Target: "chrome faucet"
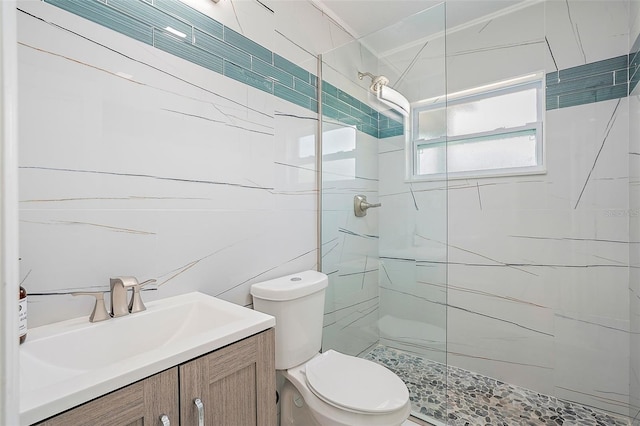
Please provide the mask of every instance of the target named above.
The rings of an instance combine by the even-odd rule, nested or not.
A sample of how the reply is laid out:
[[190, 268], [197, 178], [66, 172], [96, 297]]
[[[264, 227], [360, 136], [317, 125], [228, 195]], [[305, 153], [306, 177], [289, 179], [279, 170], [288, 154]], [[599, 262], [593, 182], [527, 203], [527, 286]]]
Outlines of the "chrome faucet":
[[136, 278], [131, 276], [123, 276], [110, 279], [110, 293], [111, 309], [110, 316], [114, 318], [120, 317], [129, 314], [129, 308], [127, 295], [128, 289], [139, 285], [139, 284]]
[[[92, 292], [75, 292], [70, 294], [74, 296], [86, 295], [95, 297], [96, 299], [93, 311], [89, 317], [90, 322], [96, 322], [103, 321], [112, 317], [115, 318], [146, 310], [146, 308], [141, 297], [141, 289], [148, 284], [155, 283], [156, 279], [150, 279], [139, 284], [135, 277], [129, 276], [122, 276], [110, 279], [110, 294], [111, 308], [109, 314], [106, 310], [104, 300], [104, 292], [100, 291]], [[133, 289], [131, 298], [128, 302], [128, 296], [129, 289]]]

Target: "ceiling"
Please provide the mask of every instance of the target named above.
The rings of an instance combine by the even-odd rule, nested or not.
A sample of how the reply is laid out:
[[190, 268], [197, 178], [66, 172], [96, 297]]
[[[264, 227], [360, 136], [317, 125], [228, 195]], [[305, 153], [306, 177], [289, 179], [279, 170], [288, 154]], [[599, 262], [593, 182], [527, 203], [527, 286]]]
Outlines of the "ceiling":
[[[410, 16], [443, 3], [443, 0], [312, 0], [321, 8], [355, 37], [360, 38], [368, 35], [397, 23]], [[447, 28], [453, 28], [478, 19], [498, 13], [503, 9], [510, 8], [524, 1], [533, 2], [538, 0], [446, 0], [446, 16]]]

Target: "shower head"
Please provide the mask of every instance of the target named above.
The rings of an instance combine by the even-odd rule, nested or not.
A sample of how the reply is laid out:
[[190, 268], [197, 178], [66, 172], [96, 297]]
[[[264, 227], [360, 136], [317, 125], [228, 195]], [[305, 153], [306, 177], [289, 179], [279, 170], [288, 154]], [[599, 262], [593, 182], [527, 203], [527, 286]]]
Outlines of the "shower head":
[[362, 72], [358, 71], [358, 77], [361, 81], [366, 76], [370, 77], [372, 81], [369, 90], [376, 95], [377, 100], [386, 106], [390, 108], [402, 116], [407, 117], [410, 111], [410, 103], [403, 95], [392, 88], [388, 87], [389, 79], [382, 75], [376, 76], [368, 72]]
[[389, 79], [382, 75], [376, 76], [368, 72], [358, 72], [358, 77], [361, 81], [365, 75], [371, 78], [372, 82], [369, 88], [373, 93], [377, 94], [379, 91], [381, 86], [385, 86], [389, 84]]

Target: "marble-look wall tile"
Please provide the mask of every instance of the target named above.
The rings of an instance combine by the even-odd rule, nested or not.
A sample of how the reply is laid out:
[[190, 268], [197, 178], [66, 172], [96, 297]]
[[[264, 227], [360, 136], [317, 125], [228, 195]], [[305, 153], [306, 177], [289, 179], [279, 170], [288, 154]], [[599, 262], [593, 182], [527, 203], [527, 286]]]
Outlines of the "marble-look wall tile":
[[414, 102], [437, 97], [443, 97], [447, 90], [446, 85], [446, 61], [443, 53], [445, 49], [445, 38], [439, 37], [414, 46], [400, 50], [388, 52], [381, 57], [380, 73], [389, 77], [394, 88], [407, 97], [410, 102]]
[[250, 283], [316, 267], [316, 209], [314, 137], [317, 120], [308, 110], [142, 44], [41, 2], [24, 2], [19, 10], [20, 130], [21, 274], [30, 294], [30, 326], [89, 314], [91, 301], [65, 294], [80, 289], [107, 290], [109, 276], [134, 275], [141, 279], [156, 278], [159, 284], [144, 293], [147, 300], [198, 290], [244, 305], [250, 305]]
[[323, 79], [351, 94], [363, 102], [369, 103], [370, 99], [367, 95], [371, 80], [369, 77], [365, 77], [361, 80], [358, 79], [358, 72], [367, 72], [376, 73], [379, 65], [379, 59], [374, 53], [359, 41], [353, 41], [323, 54]]
[[[628, 376], [624, 350], [612, 352], [606, 344], [598, 346], [598, 340], [584, 338], [579, 347], [572, 346], [565, 318], [588, 319], [603, 339], [615, 339], [615, 347], [626, 347], [629, 315], [625, 303], [629, 258], [627, 253], [629, 237], [627, 224], [628, 140], [627, 99], [620, 99], [547, 113], [545, 126], [547, 171], [546, 175], [459, 182], [452, 182], [449, 189], [449, 286], [448, 349], [459, 354], [448, 357], [451, 363], [520, 385], [623, 414], [628, 412], [628, 403], [625, 399]], [[564, 2], [545, 2], [546, 35], [554, 57], [547, 70], [581, 64], [570, 56], [569, 41], [560, 37], [559, 11], [549, 12], [555, 8], [568, 6]], [[594, 31], [583, 39], [591, 61], [613, 57], [624, 46], [616, 37], [626, 25], [610, 23], [605, 26], [605, 37]], [[603, 2], [571, 2], [567, 2], [577, 20], [599, 19], [595, 10], [606, 6]], [[614, 371], [606, 372], [605, 388], [581, 379], [585, 370], [598, 369], [602, 363], [615, 366]], [[487, 300], [458, 292], [454, 287], [470, 288], [492, 296]], [[533, 371], [528, 355], [546, 346], [545, 355], [535, 357], [540, 361]], [[579, 368], [569, 367], [583, 349], [587, 354]], [[481, 322], [499, 320], [486, 318], [487, 312], [498, 318], [507, 329]], [[622, 20], [624, 5], [615, 3], [620, 12], [608, 16], [608, 20]], [[524, 331], [531, 335], [509, 340], [512, 330]], [[462, 321], [470, 311], [477, 321]], [[455, 302], [466, 310], [461, 312], [453, 307]], [[488, 333], [495, 333], [494, 338], [482, 339]], [[508, 309], [525, 303], [527, 308]], [[506, 306], [492, 306], [501, 301], [507, 302]], [[580, 23], [578, 28], [591, 28]], [[616, 395], [607, 399], [607, 392]], [[613, 322], [617, 327], [607, 328]]]
[[370, 209], [365, 217], [356, 217], [354, 213], [354, 195], [359, 194], [366, 195], [370, 203], [377, 203], [378, 187], [377, 139], [357, 130], [352, 126], [330, 121], [325, 117], [323, 129], [322, 260], [322, 269], [329, 277], [325, 310], [323, 341], [323, 350], [334, 349], [356, 356], [378, 341], [379, 334], [377, 326], [379, 306], [378, 209]]
[[287, 38], [306, 51], [314, 55], [330, 51], [354, 40], [353, 36], [336, 22], [329, 18], [316, 4], [309, 0], [297, 1], [268, 0], [264, 3], [275, 11], [276, 18], [275, 25], [276, 32]]
[[626, 366], [629, 361], [629, 321], [612, 319], [574, 312], [574, 313], [557, 311], [555, 315], [555, 325], [556, 341], [553, 356], [555, 360], [554, 381], [556, 397], [572, 401], [580, 401], [584, 404], [598, 407], [603, 410], [626, 415], [629, 410], [629, 378], [627, 369], [620, 366]]
[[447, 94], [534, 73], [539, 72], [543, 63], [547, 47], [545, 41], [545, 2], [533, 2], [530, 6], [477, 25], [448, 33], [446, 40], [446, 76]]
[[380, 246], [381, 265], [380, 280], [381, 285], [380, 302], [380, 335], [381, 343], [422, 355], [440, 362], [446, 361], [446, 311], [447, 307], [446, 274], [446, 235], [447, 195], [445, 182], [405, 184], [405, 138], [400, 136], [380, 140], [379, 146], [380, 180], [380, 200], [383, 205], [380, 211]]
[[[627, 42], [629, 7], [628, 1], [622, 0], [602, 0], [590, 1], [569, 0], [565, 1], [545, 1], [546, 36], [548, 47], [553, 55], [554, 66], [559, 70], [628, 54]], [[548, 62], [546, 71], [553, 71]]]
[[391, 87], [400, 92], [411, 102], [417, 101], [443, 95], [446, 91], [444, 46], [445, 40], [443, 36], [445, 29], [446, 6], [444, 2], [438, 5], [408, 16], [401, 21], [361, 38], [362, 43], [374, 52], [379, 62], [379, 73], [389, 78]]
[[[449, 190], [448, 313], [447, 332], [448, 348], [458, 355], [448, 359], [456, 365], [529, 388], [559, 396], [561, 387], [576, 390], [569, 399], [621, 413], [628, 409], [626, 404], [611, 404], [602, 399], [592, 398], [594, 384], [581, 381], [579, 371], [558, 364], [558, 348], [562, 347], [562, 355], [568, 363], [574, 347], [563, 346], [568, 333], [558, 325], [558, 315], [581, 318], [585, 317], [598, 324], [616, 323], [615, 330], [604, 326], [597, 329], [608, 338], [628, 337], [627, 281], [629, 258], [627, 213], [628, 209], [628, 135], [627, 99], [622, 99], [548, 112], [546, 121], [547, 173], [543, 175], [452, 182]], [[628, 372], [618, 352], [593, 347], [592, 368], [603, 362], [616, 366], [609, 386], [616, 392], [628, 385]], [[539, 374], [533, 373], [532, 364], [545, 371]], [[530, 354], [536, 354], [537, 363], [532, 362]], [[501, 363], [510, 363], [509, 368], [500, 368]]]
[[215, 3], [213, 2], [205, 2], [194, 0], [179, 0], [192, 8], [199, 11], [252, 40], [259, 40], [259, 43], [266, 48], [273, 51], [275, 46], [275, 34], [274, 30], [275, 20], [275, 12], [260, 1], [239, 1], [235, 0]]
[[636, 0], [629, 0], [629, 46], [631, 47], [636, 39], [640, 34], [640, 1]]
[[440, 362], [446, 362], [446, 287], [444, 283], [446, 270], [444, 266], [421, 265], [413, 259], [403, 259], [382, 257], [380, 277], [380, 315], [379, 326], [381, 343], [393, 347], [424, 355], [428, 358]]

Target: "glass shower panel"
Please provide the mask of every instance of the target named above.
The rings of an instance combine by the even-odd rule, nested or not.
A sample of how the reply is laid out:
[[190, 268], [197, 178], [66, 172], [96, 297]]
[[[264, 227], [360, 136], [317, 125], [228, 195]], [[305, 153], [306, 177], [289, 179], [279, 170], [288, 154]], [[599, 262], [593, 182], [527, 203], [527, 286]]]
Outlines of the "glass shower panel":
[[370, 209], [365, 217], [356, 217], [354, 213], [354, 196], [363, 194], [371, 204], [378, 201], [377, 114], [368, 104], [367, 92], [356, 77], [359, 69], [375, 71], [376, 57], [356, 41], [323, 55], [322, 186], [322, 271], [330, 277], [327, 291], [323, 340], [323, 350], [332, 349], [355, 356], [365, 352], [378, 341], [377, 323], [379, 302], [378, 215], [380, 209]]
[[[626, 37], [627, 20], [638, 16], [638, 2], [591, 1], [587, 2], [456, 0], [442, 4], [323, 55], [323, 126], [324, 130], [322, 236], [323, 269], [330, 277], [325, 320], [324, 349], [333, 348], [379, 362], [398, 374], [411, 391], [413, 414], [433, 424], [526, 424], [574, 422], [614, 425], [637, 424], [638, 379], [631, 377], [640, 359], [628, 332], [637, 333], [636, 321], [629, 323], [640, 308], [634, 302], [638, 251], [637, 140], [638, 90], [617, 97], [615, 89], [628, 89], [627, 52], [636, 53], [638, 29]], [[518, 110], [538, 111], [538, 118], [512, 121], [492, 103], [499, 87], [511, 91], [513, 82], [530, 83], [542, 89], [514, 101]], [[402, 118], [376, 99], [369, 76], [358, 80], [358, 71], [389, 78], [389, 86], [408, 99], [416, 116]], [[517, 163], [536, 164], [536, 168], [500, 176], [479, 170], [510, 152], [527, 154]], [[353, 195], [365, 194], [370, 202], [383, 204], [363, 217], [353, 215]], [[450, 128], [457, 116], [463, 126], [473, 125], [473, 143], [460, 143], [467, 131]], [[417, 179], [413, 169], [422, 161], [440, 174]], [[602, 78], [614, 85], [595, 90], [587, 82], [601, 84]], [[461, 99], [479, 101], [471, 108], [461, 109]], [[467, 170], [463, 178], [451, 172], [457, 167]], [[430, 149], [424, 139], [434, 139]]]
[[[322, 270], [330, 277], [326, 308], [323, 350], [331, 348], [379, 362], [398, 374], [407, 384], [412, 396], [413, 414], [430, 420], [446, 418], [446, 387], [447, 185], [445, 180], [430, 182], [409, 180], [414, 155], [411, 139], [411, 117], [404, 118], [378, 100], [370, 88], [373, 79], [367, 76], [358, 80], [358, 72], [388, 77], [390, 87], [402, 94], [412, 104], [437, 97], [444, 100], [446, 92], [445, 72], [444, 3], [356, 41], [323, 54]], [[369, 209], [365, 217], [355, 217], [353, 209], [353, 197], [358, 194], [366, 195], [368, 203], [382, 203], [380, 208]]]

